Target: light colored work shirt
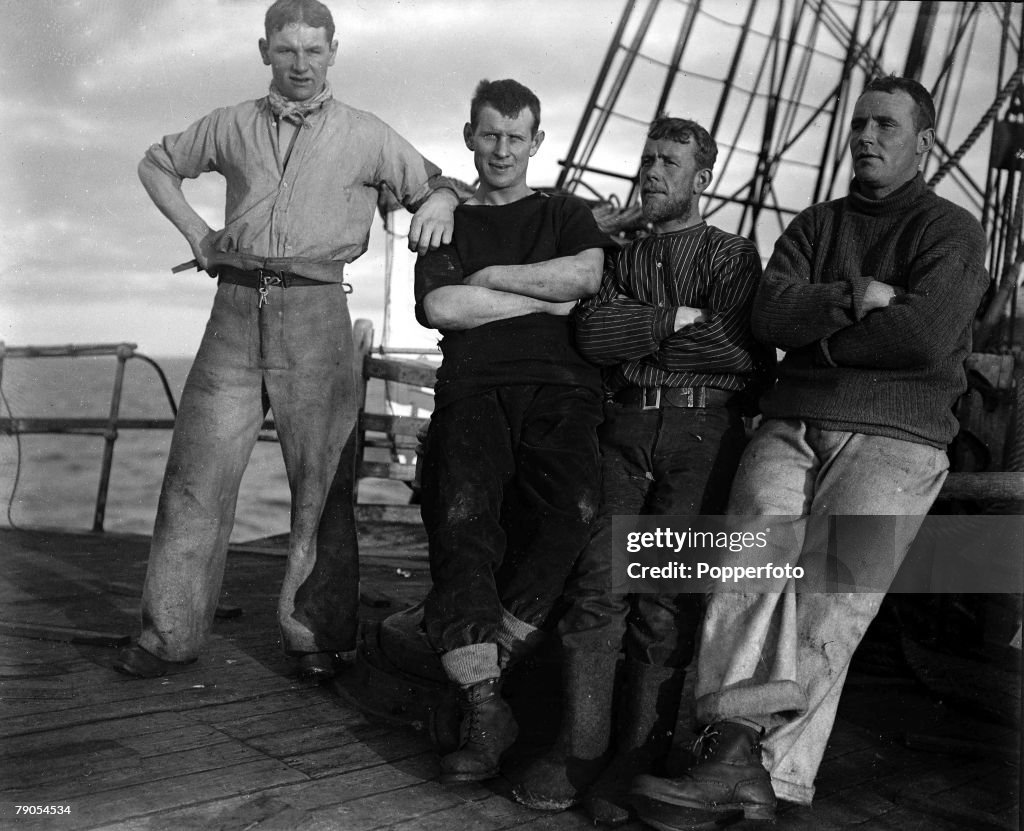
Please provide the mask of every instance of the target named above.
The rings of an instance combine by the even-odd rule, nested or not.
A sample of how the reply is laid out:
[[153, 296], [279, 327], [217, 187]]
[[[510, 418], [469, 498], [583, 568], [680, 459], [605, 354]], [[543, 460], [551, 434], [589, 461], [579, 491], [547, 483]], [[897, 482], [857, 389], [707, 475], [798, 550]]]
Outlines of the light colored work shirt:
[[167, 137], [147, 150], [147, 158], [180, 181], [212, 170], [226, 177], [225, 227], [217, 235], [210, 267], [225, 264], [246, 269], [268, 267], [328, 282], [342, 282], [344, 265], [365, 252], [378, 199], [385, 190], [404, 206], [414, 211], [436, 187], [446, 185], [439, 168], [421, 156], [406, 140], [376, 116], [331, 99], [300, 127], [290, 154], [279, 143], [278, 130], [266, 97], [213, 111], [182, 132]]

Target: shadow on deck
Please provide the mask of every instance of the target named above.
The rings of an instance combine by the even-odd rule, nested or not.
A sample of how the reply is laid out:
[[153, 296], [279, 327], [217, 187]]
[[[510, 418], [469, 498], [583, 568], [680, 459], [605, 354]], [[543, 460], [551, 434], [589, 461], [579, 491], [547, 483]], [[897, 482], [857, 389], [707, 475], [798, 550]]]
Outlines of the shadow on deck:
[[[139, 682], [109, 670], [118, 637], [134, 635], [149, 539], [111, 535], [1, 528], [4, 575], [0, 580], [0, 738], [0, 828], [142, 829], [459, 829], [463, 831], [570, 829], [592, 827], [582, 813], [539, 814], [512, 802], [507, 781], [447, 788], [437, 783], [437, 761], [424, 734], [370, 720], [325, 689], [298, 682], [280, 649], [274, 610], [285, 561], [272, 543], [235, 547], [229, 559], [222, 600], [227, 615], [237, 606], [242, 614], [220, 619], [198, 664], [170, 678]], [[947, 704], [907, 674], [874, 675], [852, 672], [820, 777], [815, 808], [782, 810], [777, 829], [1018, 829], [1018, 731], [972, 710]], [[378, 523], [361, 529], [364, 614], [378, 619], [420, 600], [428, 584], [424, 540], [419, 526]], [[37, 806], [52, 813], [18, 814], [18, 806]], [[51, 628], [47, 640], [32, 626]]]

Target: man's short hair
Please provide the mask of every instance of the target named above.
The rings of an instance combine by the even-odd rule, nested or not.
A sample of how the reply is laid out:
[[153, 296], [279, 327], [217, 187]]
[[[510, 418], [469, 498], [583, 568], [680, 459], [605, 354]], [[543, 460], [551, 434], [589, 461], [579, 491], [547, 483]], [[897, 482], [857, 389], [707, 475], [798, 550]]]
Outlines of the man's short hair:
[[490, 105], [506, 118], [515, 119], [524, 108], [528, 108], [533, 116], [532, 134], [536, 134], [540, 126], [540, 102], [536, 95], [528, 88], [512, 79], [493, 81], [483, 79], [478, 84], [471, 102], [470, 123], [472, 129], [476, 128], [480, 111], [484, 106]]
[[688, 119], [676, 118], [663, 115], [655, 119], [650, 126], [647, 138], [651, 140], [668, 140], [684, 143], [691, 143], [695, 145], [694, 156], [699, 169], [712, 169], [716, 160], [718, 151], [717, 144], [707, 131], [698, 123]]
[[916, 104], [914, 118], [915, 128], [918, 132], [935, 126], [936, 110], [932, 96], [926, 88], [914, 79], [890, 75], [888, 76], [879, 76], [871, 80], [864, 88], [861, 95], [870, 92], [882, 92], [891, 94], [898, 91], [904, 92], [910, 96]]
[[267, 40], [275, 33], [292, 24], [304, 24], [312, 28], [325, 28], [328, 43], [334, 42], [335, 26], [331, 12], [325, 5], [317, 0], [277, 0], [268, 9], [265, 16], [265, 32]]

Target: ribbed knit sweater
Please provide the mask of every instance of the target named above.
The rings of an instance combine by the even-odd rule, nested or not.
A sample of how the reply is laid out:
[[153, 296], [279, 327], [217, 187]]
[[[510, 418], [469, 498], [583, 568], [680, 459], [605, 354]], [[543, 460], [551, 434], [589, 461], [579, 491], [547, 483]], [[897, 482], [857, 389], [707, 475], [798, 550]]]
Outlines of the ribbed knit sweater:
[[[944, 448], [959, 429], [952, 407], [967, 386], [963, 363], [971, 349], [972, 322], [989, 279], [984, 263], [986, 239], [978, 221], [963, 209], [929, 191], [920, 172], [915, 179], [883, 199], [873, 200], [859, 193], [855, 180], [847, 197], [813, 206], [798, 215], [778, 240], [755, 299], [752, 324], [756, 338], [787, 353], [779, 366], [778, 383], [761, 401], [765, 418], [799, 418], [820, 428], [887, 436]], [[886, 308], [864, 311], [865, 288], [872, 279], [894, 286], [898, 294]]]

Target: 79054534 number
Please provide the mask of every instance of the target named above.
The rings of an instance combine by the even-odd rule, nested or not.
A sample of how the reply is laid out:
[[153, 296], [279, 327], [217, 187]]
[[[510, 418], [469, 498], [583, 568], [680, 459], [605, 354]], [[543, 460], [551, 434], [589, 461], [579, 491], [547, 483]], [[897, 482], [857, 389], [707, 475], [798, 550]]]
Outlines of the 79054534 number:
[[71, 814], [71, 807], [68, 805], [16, 805], [16, 814], [39, 815], [50, 815]]

